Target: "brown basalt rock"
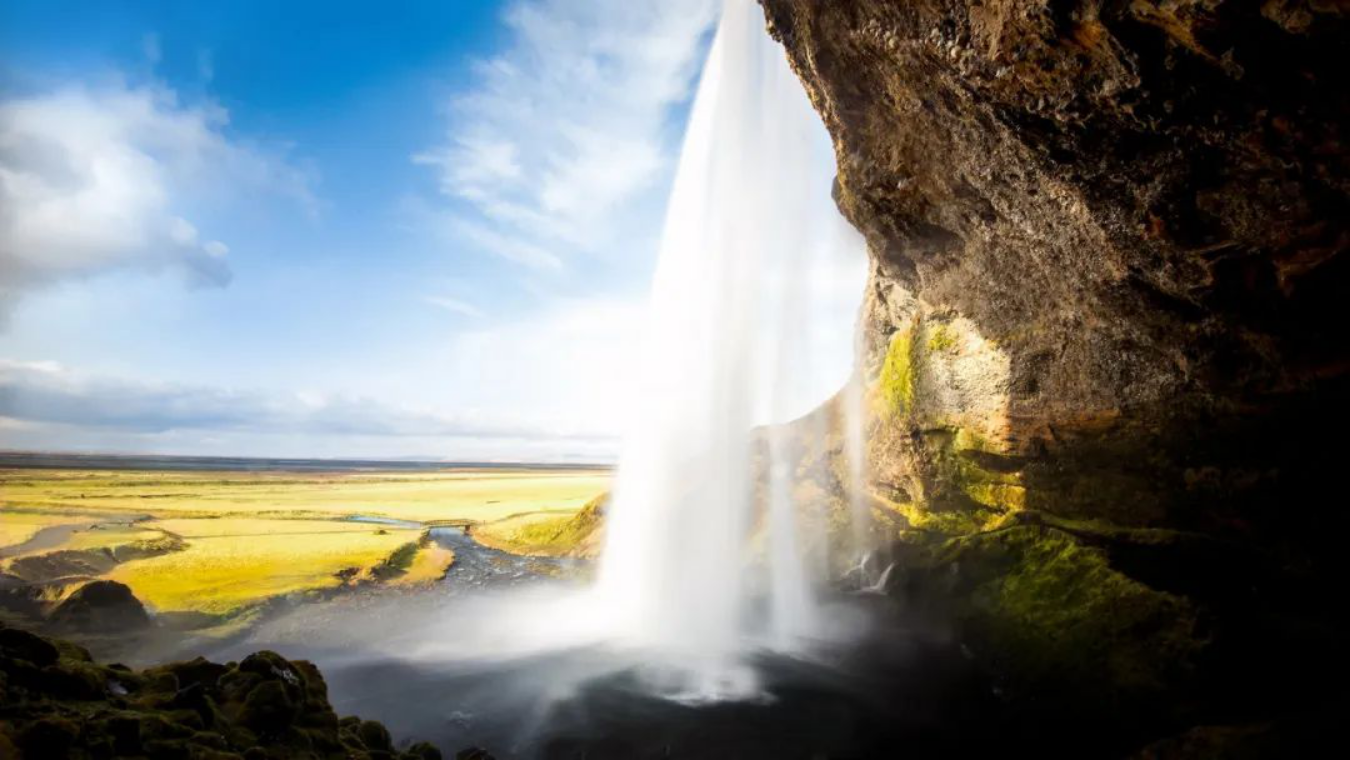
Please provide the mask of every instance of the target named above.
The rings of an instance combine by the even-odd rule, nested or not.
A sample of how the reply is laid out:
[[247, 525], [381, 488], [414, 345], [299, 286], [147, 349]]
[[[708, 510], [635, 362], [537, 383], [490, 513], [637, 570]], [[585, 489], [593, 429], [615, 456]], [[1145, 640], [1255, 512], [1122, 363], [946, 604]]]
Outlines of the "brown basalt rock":
[[[1343, 252], [1350, 239], [1350, 166], [1341, 147], [1350, 91], [1337, 54], [1348, 35], [1337, 6], [1259, 3], [1041, 2], [831, 2], [764, 0], [768, 18], [834, 137], [840, 166], [836, 194], [840, 207], [867, 237], [875, 262], [864, 311], [865, 370], [877, 377], [897, 334], [952, 330], [955, 373], [915, 371], [921, 405], [893, 428], [971, 427], [1002, 451], [1077, 467], [1078, 445], [1109, 441], [1113, 456], [1142, 456], [1161, 447], [1164, 454], [1125, 473], [1137, 484], [1160, 478], [1151, 509], [1121, 510], [1112, 518], [1142, 524], [1230, 527], [1252, 505], [1198, 496], [1182, 488], [1180, 458], [1212, 463], [1234, 478], [1246, 462], [1273, 455], [1276, 444], [1256, 432], [1274, 416], [1309, 414], [1309, 393], [1342, 395], [1350, 358], [1334, 327], [1350, 278]], [[1052, 484], [1041, 507], [1090, 517], [1112, 504], [1063, 504]], [[1212, 446], [1222, 427], [1258, 449], [1246, 457]], [[1298, 35], [1270, 20], [1271, 15], [1308, 17]]]
[[[1345, 4], [1282, 0], [1064, 0], [761, 0], [771, 34], [780, 40], [836, 144], [838, 208], [867, 238], [873, 266], [864, 298], [858, 375], [866, 387], [870, 497], [884, 529], [915, 561], [906, 592], [946, 609], [975, 653], [1013, 689], [1054, 686], [1056, 698], [1087, 720], [1130, 722], [1137, 736], [1226, 714], [1241, 722], [1292, 708], [1269, 695], [1296, 693], [1301, 704], [1323, 700], [1348, 667], [1335, 642], [1345, 635], [1324, 600], [1347, 580], [1342, 545], [1348, 524], [1338, 473], [1350, 408], [1350, 346], [1339, 333], [1350, 285], [1350, 156], [1343, 145], [1350, 120], [1350, 33]], [[1071, 632], [1096, 659], [1111, 658], [1103, 668], [1062, 642]], [[1086, 620], [1055, 605], [1089, 604], [1103, 620]], [[1315, 688], [1298, 680], [1316, 669]]]

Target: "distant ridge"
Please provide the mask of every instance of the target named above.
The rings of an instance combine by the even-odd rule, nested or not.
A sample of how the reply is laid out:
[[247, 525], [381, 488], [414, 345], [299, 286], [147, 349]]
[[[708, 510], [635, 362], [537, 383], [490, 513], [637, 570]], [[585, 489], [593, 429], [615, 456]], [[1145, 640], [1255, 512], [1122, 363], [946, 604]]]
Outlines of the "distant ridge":
[[207, 471], [304, 471], [312, 472], [368, 470], [425, 471], [448, 470], [609, 470], [613, 465], [599, 463], [487, 462], [467, 462], [391, 459], [323, 459], [116, 454], [95, 454], [50, 452], [0, 451], [0, 468]]

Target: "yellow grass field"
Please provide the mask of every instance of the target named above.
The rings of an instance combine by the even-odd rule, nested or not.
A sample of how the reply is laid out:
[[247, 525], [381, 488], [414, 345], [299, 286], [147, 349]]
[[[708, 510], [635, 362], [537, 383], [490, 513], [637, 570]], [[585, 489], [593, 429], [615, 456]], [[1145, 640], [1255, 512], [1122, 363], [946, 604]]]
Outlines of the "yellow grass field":
[[449, 549], [433, 543], [429, 543], [418, 551], [409, 569], [394, 582], [398, 585], [416, 585], [434, 582], [442, 578], [453, 562], [455, 554]]
[[[41, 551], [90, 551], [170, 537], [183, 540], [185, 548], [156, 556], [142, 556], [116, 565], [104, 576], [127, 584], [139, 598], [156, 610], [228, 614], [247, 609], [275, 596], [333, 587], [352, 580], [372, 578], [399, 585], [433, 582], [443, 576], [453, 560], [452, 551], [425, 541], [413, 551], [426, 526], [446, 522], [482, 524], [503, 520], [516, 524], [519, 515], [536, 514], [556, 519], [569, 517], [609, 486], [609, 473], [602, 470], [485, 469], [481, 470], [306, 472], [240, 472], [0, 469], [0, 549], [21, 544], [43, 527], [67, 523], [99, 523], [71, 533], [59, 546], [42, 546]], [[351, 520], [357, 515], [405, 522], [385, 525]], [[17, 558], [0, 559], [0, 572]]]
[[473, 534], [476, 540], [494, 548], [518, 554], [547, 556], [559, 553], [552, 550], [558, 535], [565, 530], [572, 516], [537, 513], [510, 517], [474, 528]]
[[108, 577], [129, 585], [141, 600], [162, 611], [194, 611], [221, 614], [272, 596], [341, 585], [338, 572], [350, 568], [366, 572], [402, 546], [418, 539], [421, 531], [410, 529], [379, 529], [373, 526], [352, 524], [357, 530], [343, 530], [340, 524], [317, 521], [227, 519], [169, 520], [161, 524], [189, 541], [187, 550], [125, 563], [114, 568]]
[[0, 493], [4, 503], [33, 508], [163, 515], [170, 512], [193, 516], [283, 513], [329, 517], [364, 515], [422, 522], [444, 520], [492, 521], [519, 513], [543, 511], [573, 512], [609, 486], [609, 472], [594, 470], [458, 470], [427, 472], [352, 472], [330, 473], [254, 472], [175, 472], [0, 469]]

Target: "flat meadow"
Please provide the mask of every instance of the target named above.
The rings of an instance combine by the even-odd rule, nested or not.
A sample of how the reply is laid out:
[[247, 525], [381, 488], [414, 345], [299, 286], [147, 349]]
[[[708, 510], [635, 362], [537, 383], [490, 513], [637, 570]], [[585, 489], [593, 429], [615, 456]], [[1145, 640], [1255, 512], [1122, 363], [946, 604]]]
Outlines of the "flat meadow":
[[318, 591], [365, 581], [402, 585], [435, 582], [454, 562], [451, 551], [427, 539], [427, 529], [439, 525], [485, 526], [516, 523], [524, 516], [566, 520], [609, 487], [609, 472], [599, 469], [479, 469], [302, 471], [54, 469], [0, 468], [0, 572], [25, 581], [55, 584], [87, 581], [92, 566], [99, 576], [124, 583], [150, 608], [161, 613], [192, 613], [220, 620], [254, 608], [277, 596]]

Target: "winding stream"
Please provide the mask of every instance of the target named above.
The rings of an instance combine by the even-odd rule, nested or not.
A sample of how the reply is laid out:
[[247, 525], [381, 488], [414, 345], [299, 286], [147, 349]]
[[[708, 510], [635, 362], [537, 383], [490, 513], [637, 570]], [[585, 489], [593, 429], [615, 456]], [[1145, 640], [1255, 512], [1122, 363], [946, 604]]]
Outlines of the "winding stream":
[[495, 587], [510, 586], [540, 581], [541, 576], [548, 577], [576, 568], [585, 561], [567, 558], [535, 557], [515, 555], [485, 546], [474, 539], [462, 528], [445, 527], [431, 529], [431, 539], [454, 552], [455, 558], [445, 578], [446, 583], [479, 587]]

